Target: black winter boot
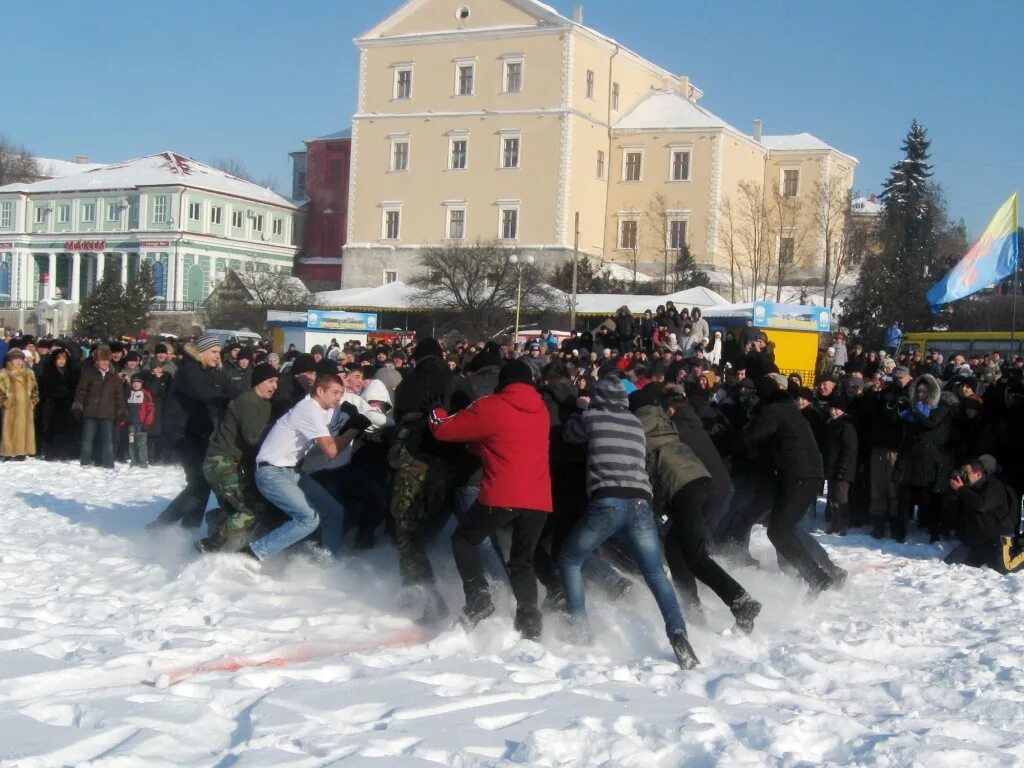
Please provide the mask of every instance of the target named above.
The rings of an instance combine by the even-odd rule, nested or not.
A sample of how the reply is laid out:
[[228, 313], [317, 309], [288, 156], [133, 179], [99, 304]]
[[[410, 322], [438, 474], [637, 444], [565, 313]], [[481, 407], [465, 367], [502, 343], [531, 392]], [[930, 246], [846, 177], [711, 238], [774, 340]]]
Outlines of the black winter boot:
[[700, 663], [691, 645], [685, 632], [680, 631], [674, 633], [669, 639], [678, 663], [683, 670], [689, 670], [695, 668]]
[[887, 526], [886, 518], [882, 517], [876, 517], [873, 521], [873, 526], [871, 532], [872, 538], [879, 540], [885, 538], [886, 534]]
[[542, 618], [540, 612], [535, 609], [531, 609], [523, 610], [521, 609], [517, 611], [514, 624], [515, 629], [520, 632], [521, 636], [526, 640], [539, 641], [542, 634]]
[[745, 594], [736, 600], [730, 607], [732, 613], [736, 621], [736, 627], [741, 633], [749, 635], [753, 631], [755, 619], [759, 614], [763, 606], [748, 594]]
[[489, 596], [483, 596], [467, 603], [459, 617], [459, 623], [468, 631], [472, 630], [482, 621], [493, 615], [495, 608]]

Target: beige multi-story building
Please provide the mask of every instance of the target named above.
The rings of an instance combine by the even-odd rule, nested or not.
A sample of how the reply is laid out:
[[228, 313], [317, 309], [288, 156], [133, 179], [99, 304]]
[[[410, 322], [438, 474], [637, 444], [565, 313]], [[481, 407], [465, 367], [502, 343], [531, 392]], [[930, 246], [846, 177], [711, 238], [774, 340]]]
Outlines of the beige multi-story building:
[[[578, 213], [580, 251], [602, 262], [618, 262], [659, 277], [684, 242], [700, 263], [723, 275], [750, 263], [754, 272], [782, 256], [786, 280], [817, 275], [824, 240], [815, 213], [821, 187], [840, 183], [849, 191], [857, 161], [807, 134], [776, 136], [746, 135], [699, 105], [703, 93], [685, 76], [672, 74], [582, 23], [581, 10], [572, 20], [537, 0], [408, 0], [386, 19], [355, 41], [360, 51], [358, 106], [353, 122], [348, 241], [342, 265], [342, 287], [370, 286], [408, 278], [421, 268], [418, 254], [428, 245], [498, 239], [514, 250], [533, 252], [539, 262], [555, 264], [571, 257]], [[760, 206], [743, 204], [756, 191]], [[749, 255], [741, 244], [746, 240], [757, 244]]]

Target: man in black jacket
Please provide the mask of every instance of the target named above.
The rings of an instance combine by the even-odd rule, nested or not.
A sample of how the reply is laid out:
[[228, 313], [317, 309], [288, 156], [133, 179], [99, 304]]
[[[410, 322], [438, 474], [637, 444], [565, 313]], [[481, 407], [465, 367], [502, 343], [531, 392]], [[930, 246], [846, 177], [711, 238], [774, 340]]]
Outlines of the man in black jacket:
[[888, 524], [896, 522], [898, 516], [899, 486], [893, 480], [893, 473], [903, 435], [903, 423], [899, 420], [897, 407], [901, 399], [911, 400], [910, 384], [913, 380], [907, 367], [899, 367], [894, 370], [892, 382], [883, 391], [868, 390], [864, 396], [864, 412], [869, 421], [870, 456], [869, 463], [871, 534], [873, 538], [880, 539], [886, 537]]
[[295, 357], [289, 371], [279, 374], [278, 383], [278, 388], [272, 399], [272, 421], [276, 421], [307, 396], [313, 393], [317, 372], [317, 362], [311, 354], [301, 353]]
[[800, 413], [788, 392], [788, 381], [780, 374], [771, 374], [762, 381], [762, 398], [743, 436], [748, 449], [773, 456], [777, 480], [777, 494], [769, 515], [768, 538], [782, 557], [793, 566], [808, 585], [812, 596], [817, 596], [821, 591], [843, 585], [847, 573], [835, 565], [813, 537], [797, 535], [796, 525], [816, 498], [824, 479], [822, 460], [809, 425]]
[[975, 567], [987, 565], [998, 570], [1004, 570], [1001, 552], [1001, 536], [1013, 536], [1019, 520], [1015, 493], [994, 476], [997, 470], [995, 459], [987, 455], [969, 462], [954, 473], [949, 481], [949, 489], [961, 517], [962, 543], [951, 552], [944, 561], [949, 564], [964, 564]]
[[856, 475], [858, 450], [858, 435], [853, 422], [848, 413], [851, 404], [845, 394], [840, 394], [833, 397], [830, 403], [829, 421], [825, 425], [824, 462], [825, 476], [828, 482], [828, 501], [831, 523], [830, 533], [845, 537], [850, 524], [850, 489]]
[[203, 463], [210, 438], [228, 403], [224, 390], [224, 378], [221, 368], [221, 344], [217, 337], [203, 334], [194, 344], [186, 345], [184, 358], [172, 383], [165, 402], [164, 430], [168, 444], [176, 461], [182, 465], [186, 476], [186, 486], [150, 526], [169, 525], [180, 522], [184, 528], [197, 529], [202, 522], [211, 489], [203, 473]]

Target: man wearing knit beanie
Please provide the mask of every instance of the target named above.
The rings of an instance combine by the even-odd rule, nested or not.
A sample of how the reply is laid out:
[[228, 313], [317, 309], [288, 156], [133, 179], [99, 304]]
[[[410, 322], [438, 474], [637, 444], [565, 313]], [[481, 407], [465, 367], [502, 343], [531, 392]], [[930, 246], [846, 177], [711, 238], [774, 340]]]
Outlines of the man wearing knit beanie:
[[278, 386], [277, 371], [269, 365], [259, 364], [252, 371], [252, 387], [233, 400], [211, 439], [203, 465], [203, 474], [218, 500], [222, 514], [218, 521], [209, 520], [209, 536], [195, 544], [199, 552], [240, 551], [255, 538], [257, 525], [264, 520], [269, 508], [256, 488], [254, 478], [254, 457], [271, 421], [271, 399]]
[[624, 383], [616, 376], [606, 375], [598, 383], [588, 409], [570, 418], [562, 429], [566, 442], [587, 445], [587, 490], [589, 500], [585, 517], [577, 523], [562, 546], [558, 559], [566, 596], [571, 636], [578, 643], [590, 641], [581, 568], [584, 562], [607, 539], [619, 535], [630, 542], [645, 580], [659, 605], [672, 648], [681, 667], [688, 670], [699, 663], [687, 636], [686, 627], [675, 592], [665, 575], [663, 552], [651, 506], [653, 494], [646, 468], [646, 440], [643, 425], [630, 410]]

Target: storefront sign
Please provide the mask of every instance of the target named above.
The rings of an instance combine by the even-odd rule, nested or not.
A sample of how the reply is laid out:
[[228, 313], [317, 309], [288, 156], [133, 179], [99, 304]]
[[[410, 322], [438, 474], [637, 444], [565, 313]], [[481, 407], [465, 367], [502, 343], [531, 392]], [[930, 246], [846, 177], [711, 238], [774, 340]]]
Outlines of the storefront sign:
[[753, 304], [753, 322], [756, 327], [824, 332], [830, 332], [832, 319], [829, 309], [822, 307], [781, 304], [760, 301]]
[[0, 242], [0, 248], [13, 248], [14, 243], [12, 242]]
[[364, 331], [376, 331], [378, 326], [378, 315], [373, 313], [334, 311], [307, 310], [307, 328], [311, 330]]
[[63, 244], [66, 252], [102, 252], [106, 250], [106, 241], [67, 241]]
[[139, 245], [144, 248], [170, 247], [170, 241], [141, 241]]

